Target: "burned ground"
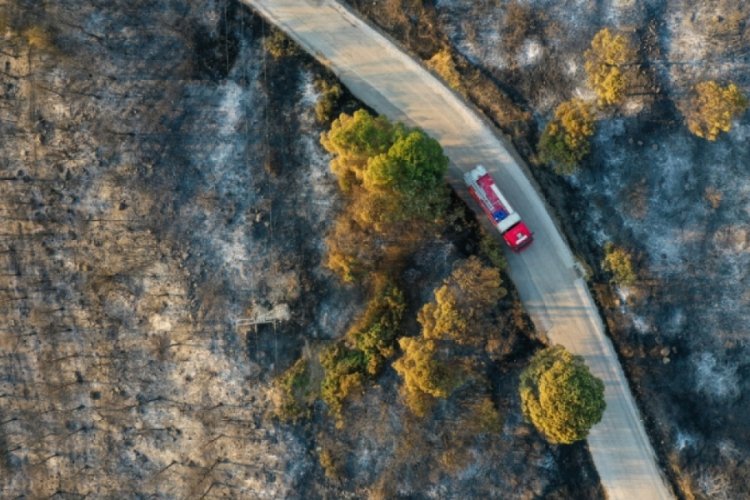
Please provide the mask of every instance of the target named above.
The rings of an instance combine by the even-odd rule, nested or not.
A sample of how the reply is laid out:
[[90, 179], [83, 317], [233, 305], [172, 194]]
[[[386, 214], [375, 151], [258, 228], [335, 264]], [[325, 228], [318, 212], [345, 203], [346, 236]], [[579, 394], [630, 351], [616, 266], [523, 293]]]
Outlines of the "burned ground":
[[[331, 336], [355, 312], [358, 302], [319, 271], [322, 235], [336, 204], [334, 185], [317, 142], [311, 102], [305, 101], [305, 81], [316, 71], [305, 62], [272, 61], [260, 48], [264, 25], [236, 2], [187, 3], [67, 2], [12, 2], [8, 7], [10, 28], [21, 34], [27, 25], [52, 26], [45, 45], [30, 47], [17, 33], [4, 44], [3, 155], [3, 316], [2, 407], [4, 455], [1, 487], [4, 496], [68, 494], [119, 496], [290, 495], [314, 466], [306, 443], [290, 429], [268, 423], [267, 383], [301, 351], [301, 337]], [[336, 315], [322, 313], [333, 302]], [[250, 322], [266, 322], [256, 333]]]

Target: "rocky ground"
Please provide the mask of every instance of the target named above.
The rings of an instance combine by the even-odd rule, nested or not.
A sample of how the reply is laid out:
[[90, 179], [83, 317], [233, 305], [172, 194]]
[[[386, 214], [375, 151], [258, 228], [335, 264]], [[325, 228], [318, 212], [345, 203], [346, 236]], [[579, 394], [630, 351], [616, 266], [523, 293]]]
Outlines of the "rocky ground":
[[[337, 431], [320, 403], [308, 425], [286, 425], [275, 419], [271, 397], [274, 378], [311, 346], [341, 336], [363, 306], [363, 292], [343, 285], [321, 266], [325, 233], [341, 204], [318, 139], [323, 127], [314, 120], [315, 80], [326, 72], [302, 54], [274, 59], [262, 46], [271, 29], [236, 1], [1, 1], [0, 98], [0, 214], [2, 218], [0, 312], [0, 497], [200, 497], [289, 498], [386, 496], [453, 497], [477, 496], [582, 498], [601, 495], [585, 447], [551, 448], [521, 420], [515, 393], [516, 378], [534, 344], [532, 340], [493, 376], [493, 397], [506, 422], [500, 434], [484, 438], [461, 432], [449, 406], [431, 422], [411, 418], [398, 399], [392, 370], [347, 409], [347, 428]], [[465, 230], [448, 233], [416, 255], [406, 274], [413, 284], [411, 310], [430, 299], [431, 291], [473, 247]], [[326, 477], [318, 458], [323, 448], [336, 452], [338, 476]]]
[[[748, 353], [746, 327], [750, 314], [747, 268], [750, 263], [750, 188], [748, 136], [750, 125], [748, 113], [735, 124], [732, 131], [713, 143], [690, 135], [677, 107], [695, 83], [707, 79], [736, 82], [746, 94], [750, 93], [748, 6], [737, 2], [680, 0], [621, 1], [499, 1], [468, 2], [444, 0], [422, 4], [387, 0], [375, 3], [350, 2], [426, 60], [444, 45], [450, 48], [462, 73], [476, 69], [530, 119], [528, 133], [513, 135], [519, 150], [533, 159], [533, 145], [557, 103], [572, 97], [591, 98], [583, 67], [583, 54], [595, 32], [604, 27], [622, 30], [638, 40], [644, 78], [618, 109], [602, 114], [593, 145], [593, 153], [576, 176], [559, 177], [538, 166], [533, 172], [556, 211], [577, 253], [592, 266], [591, 283], [606, 314], [609, 328], [647, 421], [656, 450], [679, 492], [687, 498], [738, 498], [747, 496], [750, 485], [745, 457], [750, 442], [741, 416], [748, 412]], [[599, 265], [606, 240], [627, 247], [637, 256], [639, 282], [631, 288], [611, 288]], [[519, 126], [479, 105], [512, 136]]]

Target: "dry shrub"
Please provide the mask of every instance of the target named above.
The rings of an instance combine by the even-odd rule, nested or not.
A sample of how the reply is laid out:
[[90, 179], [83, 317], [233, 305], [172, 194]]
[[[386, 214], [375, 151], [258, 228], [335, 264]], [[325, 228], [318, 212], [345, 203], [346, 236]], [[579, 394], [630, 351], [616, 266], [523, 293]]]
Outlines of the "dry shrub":
[[449, 48], [444, 48], [436, 53], [426, 62], [427, 66], [434, 70], [450, 87], [457, 91], [462, 91], [461, 81], [461, 77], [456, 67], [456, 64]]
[[341, 466], [340, 461], [330, 449], [326, 447], [324, 447], [319, 450], [318, 457], [319, 462], [324, 471], [326, 477], [330, 480], [338, 481], [341, 476]]
[[52, 48], [52, 42], [50, 33], [41, 27], [35, 25], [24, 30], [23, 35], [30, 47], [35, 49], [44, 51]]
[[723, 197], [722, 193], [713, 187], [710, 186], [705, 189], [704, 198], [714, 210], [718, 209], [722, 201]]
[[604, 270], [611, 273], [613, 282], [622, 286], [628, 286], [634, 284], [637, 278], [633, 263], [633, 255], [627, 249], [615, 245], [608, 241], [604, 247], [604, 258], [602, 262], [602, 266]]
[[527, 38], [534, 33], [540, 28], [540, 24], [531, 6], [521, 4], [517, 1], [512, 1], [507, 5], [503, 21], [503, 25], [500, 31], [503, 44], [509, 54], [517, 52]]
[[740, 116], [747, 110], [750, 103], [738, 86], [731, 82], [723, 87], [716, 81], [710, 80], [698, 83], [694, 88], [691, 95], [687, 102], [681, 104], [681, 109], [684, 115], [688, 128], [694, 135], [714, 142], [722, 132], [730, 132], [732, 121]]

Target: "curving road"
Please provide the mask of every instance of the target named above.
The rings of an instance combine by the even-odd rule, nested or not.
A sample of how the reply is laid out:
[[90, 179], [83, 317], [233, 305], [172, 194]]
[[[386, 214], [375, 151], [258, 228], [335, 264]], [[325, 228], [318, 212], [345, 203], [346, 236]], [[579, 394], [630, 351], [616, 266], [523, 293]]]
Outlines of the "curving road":
[[608, 498], [628, 500], [668, 499], [673, 497], [658, 469], [653, 452], [617, 357], [610, 341], [605, 335], [601, 319], [569, 248], [548, 213], [545, 204], [525, 175], [519, 160], [511, 148], [493, 129], [432, 75], [397, 47], [351, 12], [333, 0], [242, 0], [281, 28], [317, 58], [332, 69], [355, 96], [386, 116], [421, 128], [440, 141], [451, 161], [449, 182], [463, 198], [470, 202], [483, 221], [485, 216], [470, 200], [462, 179], [462, 173], [478, 164], [484, 165], [493, 175], [506, 196], [535, 233], [535, 243], [520, 255], [509, 255], [509, 272], [534, 323], [549, 339], [584, 357], [591, 370], [604, 381], [607, 409], [601, 422], [592, 429], [588, 441], [592, 456]]

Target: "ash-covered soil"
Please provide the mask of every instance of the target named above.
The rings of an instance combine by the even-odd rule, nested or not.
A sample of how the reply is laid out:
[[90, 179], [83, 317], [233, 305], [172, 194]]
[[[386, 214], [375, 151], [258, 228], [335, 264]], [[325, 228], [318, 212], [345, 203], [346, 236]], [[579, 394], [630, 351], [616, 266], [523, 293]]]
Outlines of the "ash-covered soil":
[[[447, 497], [483, 496], [579, 498], [601, 495], [585, 446], [551, 448], [521, 420], [515, 393], [517, 375], [534, 345], [532, 341], [493, 376], [493, 398], [505, 421], [502, 433], [488, 438], [460, 432], [459, 410], [448, 405], [430, 422], [410, 418], [397, 396], [397, 376], [390, 370], [347, 409], [347, 428], [335, 429], [322, 404], [316, 404], [312, 421], [296, 426], [280, 423], [272, 412], [273, 379], [311, 347], [342, 336], [364, 305], [364, 291], [342, 285], [321, 266], [325, 234], [342, 204], [317, 137], [324, 128], [315, 122], [315, 79], [326, 73], [303, 54], [275, 59], [262, 47], [270, 28], [236, 1], [5, 0], [0, 17], [5, 32], [0, 53], [1, 207], [0, 281], [0, 497], [187, 498], [292, 498], [388, 496]], [[437, 239], [416, 255], [404, 277], [412, 283], [412, 310], [426, 302], [455, 261], [469, 254], [466, 230]], [[338, 452], [340, 477], [327, 477], [318, 460], [322, 448]]]
[[[302, 350], [301, 338], [333, 337], [355, 312], [359, 301], [319, 271], [323, 235], [336, 206], [335, 186], [318, 143], [309, 88], [313, 70], [309, 65], [272, 60], [260, 49], [264, 25], [236, 2], [9, 2], [7, 10], [12, 26], [43, 26], [50, 46], [30, 47], [20, 35], [7, 38], [3, 45], [2, 152], [3, 286], [0, 379], [1, 496], [81, 495], [105, 497], [293, 496], [299, 483], [315, 466], [307, 444], [289, 428], [268, 421], [268, 383]], [[252, 321], [267, 322], [255, 332]]]
[[[562, 223], [576, 251], [592, 268], [591, 284], [597, 295], [661, 460], [678, 490], [687, 498], [741, 498], [750, 495], [750, 471], [744, 458], [750, 451], [750, 442], [743, 416], [750, 412], [747, 325], [750, 318], [750, 172], [750, 114], [746, 114], [714, 143], [690, 135], [676, 106], [696, 83], [708, 79], [735, 82], [750, 95], [750, 8], [744, 2], [683, 0], [612, 1], [552, 0], [465, 2], [458, 0], [439, 0], [420, 7], [398, 0], [378, 2], [350, 2], [426, 60], [443, 43], [468, 61], [522, 110], [533, 115], [532, 133], [513, 139], [526, 155], [557, 104], [572, 97], [590, 98], [582, 58], [594, 34], [604, 26], [630, 33], [638, 43], [643, 75], [622, 106], [601, 115], [591, 156], [573, 177], [559, 177], [542, 167], [534, 167], [534, 173]], [[623, 246], [635, 253], [639, 276], [638, 284], [627, 289], [612, 288], [598, 266], [606, 240]], [[514, 126], [496, 115], [490, 115], [510, 134]]]

